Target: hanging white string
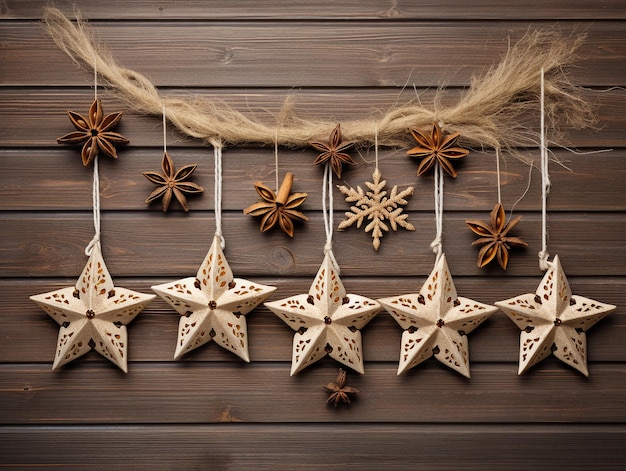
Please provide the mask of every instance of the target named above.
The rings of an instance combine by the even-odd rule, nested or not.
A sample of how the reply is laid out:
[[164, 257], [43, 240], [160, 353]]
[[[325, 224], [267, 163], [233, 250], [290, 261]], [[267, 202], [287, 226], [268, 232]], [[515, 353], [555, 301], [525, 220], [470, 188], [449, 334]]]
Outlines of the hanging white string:
[[96, 156], [93, 161], [93, 176], [92, 199], [93, 210], [94, 236], [85, 249], [85, 255], [90, 256], [93, 250], [94, 246], [100, 243], [100, 192], [98, 162], [98, 156]]
[[[97, 153], [93, 161], [93, 173], [92, 196], [92, 205], [94, 229], [94, 236], [85, 248], [85, 253], [87, 256], [91, 256], [94, 246], [100, 244], [101, 225], [100, 222], [100, 188], [99, 175], [98, 156]], [[97, 56], [94, 61], [94, 101], [98, 99], [97, 90], [98, 86], [97, 77]], [[97, 145], [97, 144], [92, 141], [92, 145]]]
[[517, 199], [511, 208], [509, 217], [512, 217], [513, 212], [518, 204], [522, 201], [530, 189], [532, 181], [532, 177], [533, 165], [528, 165], [529, 171], [527, 185], [524, 191], [521, 196]]
[[379, 159], [378, 132], [378, 128], [376, 124], [375, 129], [374, 136], [375, 144], [374, 142], [375, 148], [375, 169], [378, 170], [379, 164]]
[[275, 165], [275, 174], [276, 194], [278, 194], [279, 188], [279, 178], [278, 157], [278, 131], [276, 128], [275, 133], [274, 147]]
[[545, 118], [544, 97], [545, 93], [544, 76], [544, 70], [542, 67], [540, 78], [541, 82], [540, 93], [540, 105], [541, 109], [540, 122], [540, 155], [542, 183], [542, 246], [541, 250], [538, 254], [539, 258], [539, 265], [541, 270], [548, 270], [551, 264], [548, 260], [549, 256], [547, 249], [547, 197], [550, 190], [550, 182], [548, 165], [549, 161], [548, 151], [545, 136]]
[[222, 144], [218, 141], [212, 141], [211, 143], [214, 149], [215, 171], [215, 191], [214, 195], [215, 227], [215, 237], [219, 237], [222, 250], [225, 248], [225, 240], [222, 234], [222, 221], [221, 219], [222, 213]]
[[444, 178], [443, 171], [439, 165], [435, 165], [434, 174], [435, 217], [436, 229], [436, 236], [430, 245], [436, 255], [435, 265], [438, 262], [443, 252], [442, 240], [443, 224], [443, 194]]
[[328, 161], [324, 166], [322, 201], [322, 206], [326, 236], [326, 240], [324, 248], [324, 254], [329, 256], [338, 274], [340, 271], [339, 266], [334, 255], [332, 248], [333, 226], [333, 200], [332, 173]]
[[98, 99], [98, 95], [97, 88], [98, 87], [97, 82], [97, 57], [98, 56], [94, 57], [94, 100], [96, 100]]
[[500, 152], [500, 148], [499, 146], [495, 148], [496, 152], [496, 160], [497, 182], [497, 190], [498, 202], [501, 206], [502, 203], [501, 198], [501, 180], [500, 159], [501, 159]]
[[163, 145], [164, 153], [167, 153], [167, 135], [166, 128], [167, 130], [166, 123], [166, 112], [165, 105], [163, 105], [162, 110], [163, 131]]

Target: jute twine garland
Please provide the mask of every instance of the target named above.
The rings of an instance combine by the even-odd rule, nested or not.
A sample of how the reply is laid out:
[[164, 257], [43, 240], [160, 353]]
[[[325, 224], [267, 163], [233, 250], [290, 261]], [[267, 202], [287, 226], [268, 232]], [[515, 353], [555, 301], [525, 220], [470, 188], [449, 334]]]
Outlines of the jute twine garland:
[[[384, 113], [361, 120], [342, 122], [343, 138], [362, 145], [372, 145], [377, 132], [379, 146], [406, 147], [411, 141], [408, 127], [425, 128], [437, 120], [447, 132], [460, 132], [464, 145], [482, 148], [494, 148], [515, 153], [517, 147], [539, 144], [539, 133], [522, 124], [522, 118], [527, 112], [539, 113], [539, 71], [544, 70], [545, 118], [552, 143], [561, 138], [559, 131], [566, 127], [580, 129], [594, 125], [594, 115], [589, 104], [581, 94], [581, 89], [570, 82], [563, 69], [574, 62], [575, 52], [584, 40], [583, 36], [564, 37], [554, 32], [531, 31], [506, 52], [499, 64], [490, 68], [481, 78], [475, 78], [455, 106], [446, 107], [440, 105], [443, 89], [438, 90], [430, 108], [414, 101], [395, 107]], [[220, 142], [224, 145], [257, 144], [270, 145], [276, 142], [276, 128], [280, 127], [279, 145], [307, 148], [309, 140], [325, 140], [336, 123], [308, 120], [296, 115], [292, 98], [288, 98], [275, 122], [265, 123], [249, 117], [219, 101], [206, 98], [172, 97], [161, 96], [153, 84], [143, 75], [118, 65], [111, 55], [96, 43], [88, 26], [80, 18], [73, 23], [57, 9], [45, 8], [43, 19], [48, 32], [60, 48], [79, 65], [86, 68], [96, 67], [103, 85], [108, 86], [130, 109], [151, 115], [160, 115], [165, 105], [170, 122], [186, 135], [208, 142]]]

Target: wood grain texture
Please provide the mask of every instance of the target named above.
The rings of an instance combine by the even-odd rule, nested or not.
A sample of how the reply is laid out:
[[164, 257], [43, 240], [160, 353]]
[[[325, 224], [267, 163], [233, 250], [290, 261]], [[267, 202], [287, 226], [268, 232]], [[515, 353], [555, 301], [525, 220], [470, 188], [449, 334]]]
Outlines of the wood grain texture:
[[[398, 377], [396, 364], [368, 364], [365, 375], [349, 374], [349, 384], [361, 391], [351, 406], [339, 412], [325, 403], [327, 395], [322, 386], [335, 380], [336, 370], [332, 362], [323, 360], [296, 377], [289, 377], [289, 363], [244, 365], [195, 362], [156, 364], [134, 364], [126, 375], [105, 362], [87, 364], [74, 362], [60, 372], [49, 372], [49, 365], [6, 365], [0, 367], [0, 390], [7, 401], [1, 407], [0, 424], [62, 424], [205, 423], [218, 422], [228, 415], [239, 421], [258, 423], [364, 422], [421, 423], [551, 423], [564, 421], [582, 423], [623, 423], [626, 419], [623, 407], [623, 391], [626, 386], [626, 371], [623, 365], [595, 364], [588, 379], [550, 359], [522, 377], [518, 376], [516, 363], [472, 365], [470, 381], [435, 361], [424, 364]], [[513, 409], [510, 402], [513, 396], [517, 398]]]
[[[303, 29], [298, 21], [264, 25], [237, 22], [208, 24], [204, 22], [158, 23], [129, 22], [121, 29], [117, 23], [103, 22], [97, 25], [97, 34], [119, 63], [149, 77], [156, 86], [199, 87], [400, 87], [410, 81], [415, 67], [419, 67], [419, 85], [436, 87], [444, 81], [447, 86], [467, 85], [472, 75], [479, 74], [498, 62], [509, 46], [521, 38], [528, 30], [528, 24], [515, 22], [498, 22], [486, 28], [479, 22], [458, 23], [352, 22], [312, 22]], [[76, 67], [45, 35], [39, 23], [7, 22], [0, 32], [0, 60], [12, 74], [3, 75], [0, 84], [8, 86], [85, 85], [84, 75], [67, 73]], [[618, 20], [599, 23], [558, 24], [564, 35], [584, 30], [588, 37], [579, 52], [586, 66], [572, 70], [572, 79], [584, 86], [612, 86], [626, 76], [626, 55], [623, 50], [626, 32]], [[38, 65], [45, 62], [45, 69]]]
[[[455, 454], [462, 455], [462, 460], [454, 463], [454, 469], [502, 469], [523, 471], [540, 466], [544, 470], [620, 470], [626, 457], [623, 445], [626, 433], [620, 425], [580, 425], [574, 428], [563, 425], [457, 425], [453, 427], [435, 424], [334, 424], [330, 427], [320, 424], [288, 425], [231, 424], [146, 426], [138, 425], [108, 427], [64, 426], [3, 427], [0, 431], [0, 441], [6, 444], [6, 451], [0, 458], [0, 464], [28, 469], [47, 467], [70, 469], [110, 470], [112, 448], [120, 461], [137, 470], [205, 469], [226, 470], [275, 470], [277, 462], [286, 470], [342, 469], [349, 470], [401, 470], [412, 469], [449, 470]], [[72, 453], [67, 452], [67, 443], [72, 443]], [[31, 453], [33, 449], [41, 450], [41, 454]]]
[[[167, 88], [162, 91], [163, 95], [189, 98], [198, 97], [235, 108], [252, 117], [267, 123], [274, 123], [287, 99], [300, 116], [329, 122], [329, 134], [335, 122], [345, 122], [378, 115], [394, 106], [411, 102], [418, 93], [421, 103], [431, 108], [435, 93], [432, 89], [422, 88], [413, 89], [407, 81], [408, 88], [399, 87], [368, 88], [310, 89], [279, 88], [274, 90], [247, 88], [235, 93], [231, 90], [210, 88], [176, 89]], [[11, 115], [0, 115], [0, 139], [6, 146], [17, 147], [57, 146], [56, 139], [74, 129], [66, 115], [68, 110], [85, 114], [93, 100], [93, 91], [88, 89], [94, 77], [85, 71], [76, 71], [81, 81], [81, 88], [10, 88], [0, 88], [0, 107]], [[581, 94], [596, 111], [598, 129], [585, 130], [565, 129], [563, 137], [549, 143], [553, 146], [590, 147], [599, 148], [626, 147], [623, 130], [626, 125], [626, 92], [622, 89], [582, 89]], [[118, 131], [132, 138], [129, 147], [158, 147], [162, 145], [161, 117], [147, 117], [126, 109], [111, 91], [101, 89], [98, 95], [102, 96], [105, 113], [125, 110]], [[177, 133], [170, 125], [167, 138], [170, 146], [204, 148], [203, 143]], [[458, 100], [464, 89], [448, 87], [440, 103], [452, 107]], [[523, 123], [534, 131], [538, 131], [539, 122], [536, 116], [529, 116]], [[536, 138], [528, 141], [528, 148], [537, 149]], [[225, 159], [234, 151], [242, 150], [227, 148]]]
[[[181, 278], [194, 275], [208, 250], [215, 226], [213, 215], [198, 211], [164, 217], [160, 211], [140, 213], [133, 212], [102, 213], [102, 227], [106, 235], [102, 237], [104, 257], [112, 276], [172, 276]], [[0, 212], [0, 235], [5, 242], [0, 250], [0, 276], [54, 276], [74, 277], [79, 275], [86, 261], [82, 252], [93, 236], [93, 225], [91, 213], [60, 215], [31, 212], [23, 214]], [[260, 233], [257, 221], [236, 211], [222, 215], [223, 232], [227, 242], [225, 254], [234, 273], [241, 277], [274, 275], [314, 277], [322, 261], [325, 238], [321, 213], [309, 214], [309, 222], [299, 229], [293, 240], [281, 232]], [[385, 236], [380, 250], [376, 253], [371, 246], [371, 235], [354, 228], [334, 233], [334, 251], [344, 276], [424, 276], [432, 270], [434, 256], [430, 248], [435, 232], [432, 212], [410, 213], [410, 219], [419, 230], [392, 233]], [[622, 214], [604, 213], [557, 213], [550, 216], [550, 252], [558, 254], [568, 275], [622, 276], [626, 275], [626, 255], [622, 249], [625, 235], [622, 229], [626, 223]], [[482, 270], [476, 266], [477, 249], [470, 245], [476, 239], [464, 222], [475, 213], [450, 213], [445, 216], [443, 242], [453, 276], [503, 276], [502, 271], [497, 268]], [[516, 253], [505, 273], [509, 276], [541, 276], [536, 253], [541, 249], [541, 223], [539, 215], [522, 213], [525, 225], [515, 232], [528, 243], [530, 248]], [[485, 210], [480, 216], [489, 218]]]
[[[3, 328], [3, 340], [0, 344], [0, 356], [5, 362], [52, 363], [59, 325], [29, 299], [29, 296], [74, 285], [74, 278], [63, 282], [55, 279], [17, 282], [0, 284], [0, 309]], [[158, 297], [128, 326], [130, 362], [172, 361], [180, 316]], [[290, 362], [294, 332], [265, 307], [261, 306], [247, 315], [248, 333], [251, 362], [279, 361]], [[516, 362], [518, 358], [519, 330], [502, 312], [498, 312], [469, 335], [471, 363], [490, 362]], [[402, 328], [383, 310], [362, 330], [365, 362], [399, 362]], [[626, 362], [626, 351], [622, 344], [626, 329], [626, 316], [619, 311], [604, 319], [588, 332], [587, 351], [591, 362]], [[534, 292], [539, 279], [532, 277], [521, 277], [497, 279], [497, 291], [490, 282], [472, 277], [458, 277], [455, 281], [458, 292], [462, 295], [489, 304], [527, 292]], [[345, 276], [343, 281], [346, 291], [375, 299], [417, 291], [426, 278], [416, 277], [354, 278]], [[626, 287], [620, 278], [586, 278], [570, 277], [570, 283], [575, 294], [620, 306], [626, 303]], [[267, 285], [276, 286], [277, 290], [268, 301], [308, 292], [311, 282], [308, 278], [274, 278], [260, 277], [253, 280]], [[211, 343], [186, 355], [185, 361], [241, 362], [238, 357]], [[161, 278], [141, 280], [116, 278], [115, 285], [151, 294], [150, 286], [173, 280]], [[78, 362], [105, 362], [98, 354], [89, 355]]]
[[[430, 105], [438, 85], [447, 86], [442, 105], [454, 104], [466, 88], [528, 30], [536, 28], [588, 34], [571, 75], [598, 114], [598, 130], [565, 129], [563, 138], [550, 142], [556, 161], [550, 167], [552, 187], [548, 203], [549, 252], [559, 255], [574, 294], [617, 305], [618, 309], [587, 332], [588, 378], [550, 357], [518, 377], [519, 329], [500, 311], [469, 335], [472, 380], [467, 380], [433, 359], [397, 377], [402, 329], [383, 311], [363, 329], [365, 376], [348, 371], [348, 384], [361, 390], [349, 408], [326, 406], [323, 385], [335, 380], [339, 364], [327, 357], [293, 378], [289, 376], [293, 331], [262, 305], [247, 316], [251, 361], [250, 365], [211, 342], [176, 361], [172, 360], [179, 316], [163, 300], [157, 299], [129, 325], [129, 372], [126, 376], [94, 351], [52, 373], [58, 325], [27, 297], [74, 284], [85, 264], [84, 247], [92, 237], [91, 170], [81, 166], [78, 149], [56, 145], [56, 138], [72, 130], [66, 110], [86, 113], [93, 97], [91, 72], [77, 68], [46, 36], [38, 20], [45, 0], [0, 1], [0, 447], [0, 469], [160, 469], [525, 470], [530, 469], [615, 470], [624, 468], [626, 348], [625, 164], [626, 152], [626, 6], [622, 0], [495, 2], [487, 0], [409, 0], [225, 2], [214, 0], [103, 2], [57, 0], [54, 4], [72, 16], [75, 3], [119, 62], [149, 76], [164, 94], [217, 100], [270, 124], [291, 96], [299, 115], [333, 124], [368, 117], [417, 98]], [[168, 127], [168, 149], [177, 164], [199, 163], [193, 178], [206, 192], [190, 200], [191, 213], [185, 215], [175, 203], [168, 214], [143, 202], [154, 187], [140, 173], [159, 169], [162, 155], [161, 117], [143, 116], [127, 109], [112, 92], [99, 87], [106, 112], [125, 110], [119, 131], [131, 140], [116, 160], [100, 159], [104, 258], [116, 285], [150, 294], [150, 286], [195, 274], [211, 242], [215, 223], [212, 150]], [[277, 287], [273, 300], [307, 292], [322, 259], [325, 239], [321, 199], [321, 169], [310, 164], [317, 154], [311, 149], [279, 149], [279, 173], [295, 172], [294, 190], [310, 195], [302, 208], [311, 221], [298, 226], [293, 240], [278, 232], [260, 234], [258, 220], [242, 214], [242, 209], [258, 200], [253, 181], [275, 186], [274, 149], [249, 146], [225, 149], [223, 190], [225, 253], [235, 275]], [[445, 180], [444, 248], [459, 294], [488, 304], [535, 290], [543, 274], [538, 265], [541, 223], [539, 171], [506, 154], [502, 162], [502, 202], [524, 218], [515, 230], [530, 246], [513, 254], [507, 271], [477, 268], [473, 236], [464, 219], [486, 219], [497, 198], [494, 151], [476, 149], [458, 165], [459, 178]], [[416, 187], [406, 209], [417, 231], [385, 234], [379, 253], [372, 250], [370, 234], [355, 228], [335, 232], [333, 245], [347, 292], [377, 298], [418, 291], [432, 267], [434, 256], [429, 246], [434, 236], [433, 179], [416, 177], [417, 162], [405, 156], [406, 148], [380, 150], [380, 169], [389, 186]], [[339, 184], [363, 186], [374, 170], [374, 149], [361, 147]], [[335, 226], [349, 208], [338, 191], [334, 191]], [[534, 162], [540, 154], [534, 141], [518, 152]], [[539, 113], [519, 118], [535, 132]], [[560, 146], [576, 147], [581, 155]]]
[[[130, 3], [123, 0], [111, 0], [106, 3], [86, 2], [80, 4], [80, 11], [83, 17], [93, 20], [111, 19], [122, 20], [196, 20], [283, 20], [287, 19], [308, 20], [332, 19], [351, 20], [357, 19], [380, 20], [392, 19], [397, 20], [452, 20], [475, 19], [483, 21], [504, 19], [519, 20], [571, 19], [576, 20], [625, 19], [626, 15], [621, 0], [582, 1], [554, 0], [547, 2], [540, 0], [528, 0], [523, 5], [509, 2], [500, 4], [495, 9], [489, 1], [479, 0], [443, 0], [436, 3], [426, 0], [366, 0], [354, 3], [324, 0], [313, 3], [306, 0], [274, 0], [270, 3], [262, 4], [252, 3], [245, 0], [233, 0], [226, 2], [215, 0], [178, 0], [174, 2], [163, 0], [151, 1], [137, 0]], [[48, 4], [45, 0], [5, 0], [0, 9], [0, 19], [38, 19], [42, 8]], [[70, 17], [74, 17], [76, 2], [72, 0], [56, 0], [54, 5]]]
[[[80, 147], [66, 148], [59, 146], [51, 149], [8, 149], [1, 154], [4, 170], [0, 175], [0, 210], [62, 210], [87, 211], [91, 210], [92, 170], [81, 166]], [[578, 155], [556, 148], [553, 156], [564, 164], [553, 163], [550, 174], [554, 189], [550, 195], [550, 210], [555, 212], [594, 211], [620, 212], [626, 210], [626, 195], [622, 187], [626, 172], [622, 163], [626, 156], [626, 148], [619, 148], [612, 151], [586, 155]], [[120, 150], [118, 160], [100, 159], [101, 203], [103, 211], [143, 210], [161, 212], [161, 205], [157, 202], [149, 206], [144, 201], [156, 186], [141, 175], [146, 171], [161, 172], [162, 147], [145, 148], [130, 147]], [[229, 148], [224, 152], [222, 208], [227, 211], [241, 211], [260, 199], [252, 184], [257, 181], [275, 189], [275, 166], [268, 148]], [[497, 199], [497, 175], [494, 168], [496, 159], [495, 153], [475, 151], [456, 165], [464, 179], [446, 179], [445, 208], [450, 211], [477, 211], [476, 217], [482, 217], [492, 209]], [[401, 190], [413, 185], [414, 191], [406, 206], [407, 211], [433, 211], [433, 176], [418, 178], [415, 173], [420, 160], [406, 156], [404, 149], [381, 149], [379, 153], [380, 170], [389, 190], [395, 185]], [[515, 211], [536, 211], [540, 210], [541, 180], [539, 171], [514, 157], [508, 155], [503, 158], [501, 176], [502, 202], [508, 212], [516, 202]], [[319, 183], [324, 167], [311, 165], [318, 153], [313, 150], [280, 149], [279, 154], [279, 172], [281, 179], [288, 170], [295, 174], [293, 191], [306, 192], [308, 196], [302, 208], [306, 212], [321, 211], [322, 191]], [[206, 189], [203, 194], [191, 196], [188, 201], [192, 212], [213, 210], [214, 175], [212, 150], [204, 147], [190, 148], [168, 144], [168, 151], [177, 168], [196, 162], [198, 166], [191, 179]], [[358, 164], [345, 168], [341, 181], [335, 179], [336, 185], [367, 189], [365, 182], [372, 182], [374, 149], [364, 149], [354, 157]], [[335, 208], [337, 220], [351, 208], [339, 191], [335, 191]], [[166, 217], [174, 218], [183, 209], [174, 201]], [[532, 149], [521, 154], [531, 160], [538, 158], [538, 150]], [[574, 183], [583, 178], [590, 184], [580, 187]]]

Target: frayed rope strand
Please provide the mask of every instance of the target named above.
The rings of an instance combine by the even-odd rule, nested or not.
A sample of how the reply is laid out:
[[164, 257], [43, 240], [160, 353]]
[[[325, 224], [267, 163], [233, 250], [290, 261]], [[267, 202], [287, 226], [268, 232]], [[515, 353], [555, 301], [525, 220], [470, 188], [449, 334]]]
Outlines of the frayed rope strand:
[[[520, 116], [529, 111], [537, 111], [539, 90], [536, 78], [537, 70], [543, 68], [546, 74], [545, 93], [549, 96], [551, 106], [546, 111], [547, 127], [556, 135], [563, 127], [582, 128], [595, 124], [593, 114], [579, 87], [574, 86], [562, 70], [573, 63], [576, 50], [584, 40], [582, 36], [563, 37], [555, 33], [531, 31], [506, 52], [500, 63], [492, 67], [481, 77], [473, 79], [470, 86], [455, 106], [440, 107], [442, 90], [438, 91], [430, 107], [426, 107], [418, 100], [394, 107], [385, 113], [374, 113], [372, 118], [341, 123], [344, 138], [358, 144], [372, 145], [375, 138], [373, 130], [377, 127], [379, 145], [401, 147], [411, 144], [408, 127], [427, 128], [435, 119], [442, 122], [447, 131], [460, 133], [464, 144], [484, 148], [499, 148], [521, 158], [515, 148], [530, 144], [537, 133], [520, 125]], [[253, 144], [270, 145], [275, 143], [276, 119], [268, 124], [250, 118], [222, 102], [199, 98], [161, 97], [153, 84], [143, 75], [120, 66], [102, 47], [96, 46], [91, 31], [83, 20], [72, 22], [56, 8], [45, 8], [43, 19], [49, 34], [59, 47], [77, 63], [88, 68], [93, 67], [93, 58], [97, 57], [99, 77], [130, 108], [142, 113], [159, 116], [166, 105], [170, 122], [186, 135], [208, 142], [219, 139], [224, 145]], [[296, 115], [290, 100], [279, 114], [281, 128], [279, 145], [306, 147], [310, 141], [325, 138], [336, 124], [305, 119]]]

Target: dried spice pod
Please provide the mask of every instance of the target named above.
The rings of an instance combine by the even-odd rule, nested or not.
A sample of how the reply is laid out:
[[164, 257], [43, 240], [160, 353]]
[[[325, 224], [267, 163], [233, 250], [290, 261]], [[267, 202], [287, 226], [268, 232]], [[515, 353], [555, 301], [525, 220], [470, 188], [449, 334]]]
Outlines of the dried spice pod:
[[121, 134], [109, 131], [118, 124], [122, 116], [122, 112], [113, 113], [105, 116], [102, 108], [100, 99], [95, 99], [90, 108], [87, 117], [81, 115], [72, 111], [68, 111], [69, 119], [78, 130], [65, 135], [57, 139], [58, 144], [83, 145], [81, 152], [82, 161], [84, 166], [89, 165], [100, 152], [112, 158], [117, 158], [117, 152], [114, 145], [126, 144], [130, 141]]
[[352, 142], [342, 142], [342, 137], [340, 124], [337, 124], [331, 132], [328, 143], [314, 141], [310, 141], [309, 144], [317, 150], [322, 152], [314, 161], [315, 165], [330, 162], [331, 168], [338, 178], [341, 178], [342, 168], [343, 164], [348, 164], [352, 165], [355, 163], [350, 155], [344, 152], [355, 144]]
[[301, 212], [295, 209], [303, 204], [308, 195], [305, 193], [295, 193], [291, 194], [291, 190], [294, 176], [292, 172], [287, 172], [282, 182], [277, 194], [269, 188], [260, 182], [255, 182], [254, 186], [257, 192], [263, 201], [254, 204], [244, 209], [243, 213], [253, 216], [263, 216], [261, 221], [260, 228], [261, 232], [265, 232], [271, 229], [277, 225], [290, 237], [294, 237], [294, 220], [299, 221], [308, 221], [308, 218]]
[[435, 121], [430, 134], [423, 133], [415, 128], [410, 129], [411, 134], [419, 145], [408, 150], [406, 155], [423, 158], [417, 170], [417, 175], [421, 176], [433, 168], [435, 164], [439, 164], [444, 171], [456, 179], [457, 173], [449, 159], [459, 159], [469, 154], [469, 150], [456, 146], [456, 142], [460, 136], [459, 132], [445, 136], [438, 125]]
[[361, 392], [357, 389], [346, 385], [347, 378], [346, 371], [340, 368], [336, 381], [336, 383], [330, 383], [322, 387], [330, 394], [326, 401], [326, 404], [333, 404], [335, 408], [341, 403], [351, 403], [350, 396]]
[[490, 214], [490, 223], [477, 220], [467, 220], [465, 221], [471, 231], [481, 237], [472, 243], [472, 245], [483, 246], [479, 251], [477, 265], [481, 269], [496, 258], [501, 268], [506, 269], [508, 264], [509, 256], [509, 251], [511, 247], [527, 247], [528, 245], [525, 241], [518, 237], [514, 237], [508, 236], [509, 231], [517, 225], [522, 218], [520, 215], [507, 223], [504, 208], [499, 202], [494, 207]]
[[173, 196], [175, 197], [185, 211], [188, 212], [189, 208], [185, 194], [195, 194], [203, 192], [203, 188], [195, 183], [187, 181], [195, 170], [198, 164], [187, 165], [176, 171], [173, 161], [165, 150], [162, 162], [162, 174], [150, 171], [143, 172], [143, 175], [150, 181], [160, 186], [151, 193], [145, 201], [148, 204], [162, 197], [162, 206], [163, 212], [167, 212]]

